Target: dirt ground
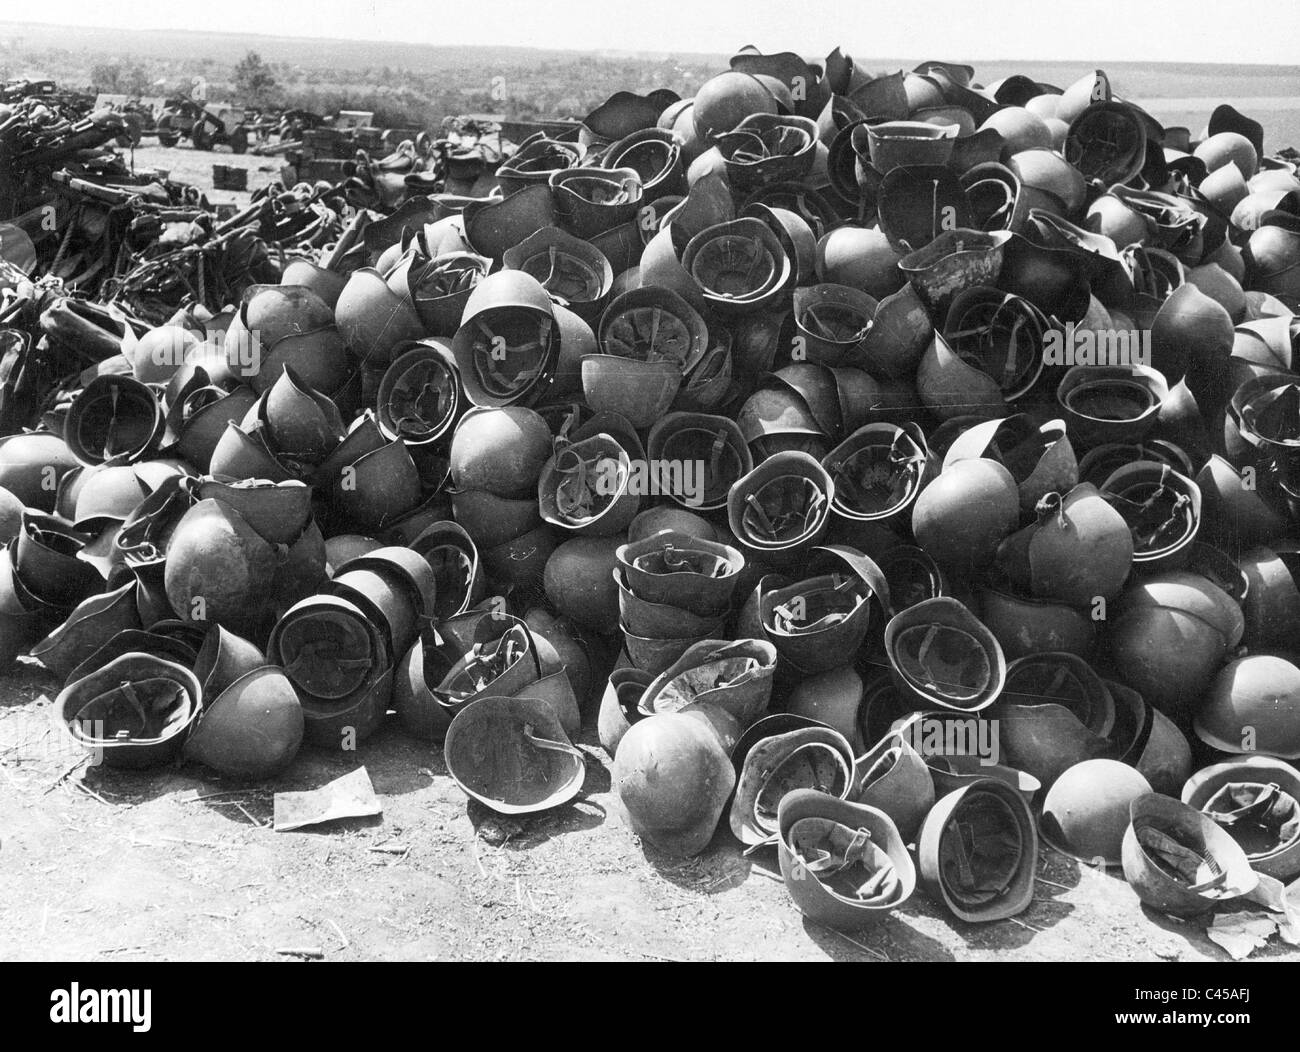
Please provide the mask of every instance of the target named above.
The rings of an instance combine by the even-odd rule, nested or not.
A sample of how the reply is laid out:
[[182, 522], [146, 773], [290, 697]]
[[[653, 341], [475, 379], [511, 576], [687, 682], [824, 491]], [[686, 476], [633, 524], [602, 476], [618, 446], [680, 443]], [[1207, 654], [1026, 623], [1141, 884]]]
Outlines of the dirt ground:
[[[1226, 960], [1198, 923], [1180, 923], [1146, 911], [1118, 874], [1100, 874], [1043, 846], [1032, 908], [1014, 919], [980, 927], [957, 922], [919, 893], [874, 930], [844, 935], [804, 920], [787, 897], [772, 850], [745, 859], [725, 828], [701, 857], [678, 861], [641, 844], [622, 816], [590, 711], [580, 744], [588, 759], [584, 791], [573, 804], [520, 821], [501, 818], [466, 798], [447, 775], [440, 749], [406, 737], [392, 722], [353, 753], [335, 755], [306, 746], [283, 777], [252, 789], [228, 782], [195, 765], [135, 773], [88, 767], [50, 720], [56, 680], [28, 658], [0, 679], [0, 960], [307, 960], [280, 950], [309, 950], [327, 960], [1144, 960]], [[315, 788], [361, 765], [366, 766], [385, 811], [380, 818], [347, 820], [304, 831], [277, 833], [270, 829], [274, 792]], [[152, 147], [135, 151], [136, 165], [169, 168], [174, 176], [209, 188], [213, 163], [247, 166], [251, 189], [277, 177], [278, 159]], [[1253, 959], [1300, 960], [1276, 939]], [[216, 191], [209, 198], [244, 203], [248, 195]]]
[[[1145, 911], [1118, 874], [1101, 875], [1043, 847], [1032, 908], [1012, 920], [977, 927], [954, 921], [921, 893], [877, 928], [844, 936], [803, 919], [786, 896], [773, 851], [745, 859], [725, 828], [696, 860], [674, 860], [639, 842], [623, 818], [590, 717], [580, 743], [588, 761], [583, 794], [572, 804], [515, 822], [468, 802], [446, 773], [439, 748], [415, 741], [391, 723], [349, 755], [304, 748], [286, 775], [254, 789], [227, 782], [196, 765], [138, 773], [87, 767], [50, 719], [55, 679], [25, 658], [15, 671], [0, 680], [0, 960], [286, 960], [285, 950], [307, 950], [328, 960], [1161, 960], [1226, 960], [1198, 923], [1179, 923]], [[277, 833], [270, 828], [274, 792], [318, 787], [360, 765], [365, 765], [384, 808], [382, 817], [346, 820], [304, 831]], [[1300, 960], [1276, 940], [1254, 959]]]

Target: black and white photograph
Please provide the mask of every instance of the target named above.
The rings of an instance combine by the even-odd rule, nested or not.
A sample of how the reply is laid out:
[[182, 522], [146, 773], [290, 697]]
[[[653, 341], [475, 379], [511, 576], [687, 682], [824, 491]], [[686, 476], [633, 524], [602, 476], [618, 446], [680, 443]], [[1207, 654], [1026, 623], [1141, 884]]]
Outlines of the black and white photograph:
[[[945, 1015], [937, 989], [974, 1000], [1009, 982], [1051, 983], [1061, 965], [1115, 988], [1046, 1012], [1044, 1024], [1089, 1035], [1174, 1024], [1214, 1037], [1290, 1011], [1278, 974], [1248, 964], [1300, 962], [1300, 17], [1240, 0], [1124, 3], [939, 0], [885, 3], [335, 0], [192, 0], [169, 3], [0, 5], [0, 962], [37, 985], [19, 999], [39, 1023], [112, 1024], [123, 1033], [192, 1034], [202, 966], [234, 965], [251, 1001], [263, 974], [325, 1007], [353, 983], [429, 998], [416, 963], [510, 965], [580, 963], [980, 964], [985, 971], [861, 972], [879, 1007]], [[615, 995], [577, 992], [555, 1018], [581, 1024], [585, 1003], [646, 1012], [632, 980]], [[744, 999], [766, 1008], [767, 980], [751, 976]], [[402, 962], [395, 979], [371, 979], [370, 962]]]

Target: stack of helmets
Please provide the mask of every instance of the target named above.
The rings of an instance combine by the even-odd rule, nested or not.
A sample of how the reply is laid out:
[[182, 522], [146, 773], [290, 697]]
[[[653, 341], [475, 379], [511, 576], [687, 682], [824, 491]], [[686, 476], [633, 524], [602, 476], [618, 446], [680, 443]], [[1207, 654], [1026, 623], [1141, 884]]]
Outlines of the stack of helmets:
[[616, 566], [611, 573], [618, 591], [618, 623], [631, 666], [658, 676], [701, 640], [721, 638], [732, 607], [735, 588], [745, 565], [745, 557], [736, 549], [669, 528], [615, 550]]
[[[1221, 106], [1201, 134], [1162, 126], [1096, 70], [1063, 87], [1016, 76], [981, 84], [973, 67], [934, 61], [874, 77], [838, 49], [821, 64], [745, 47], [692, 97], [618, 92], [567, 131], [549, 123], [492, 164], [459, 156], [443, 193], [422, 182], [388, 214], [362, 209], [335, 246], [294, 249], [280, 285], [255, 285], [215, 318], [193, 309], [152, 327], [131, 319], [86, 339], [88, 353], [0, 445], [0, 661], [31, 653], [76, 691], [57, 707], [68, 726], [101, 719], [111, 736], [80, 739], [130, 764], [188, 756], [229, 774], [270, 777], [304, 741], [339, 749], [374, 733], [392, 704], [405, 731], [436, 743], [467, 797], [509, 815], [562, 806], [582, 789], [584, 715], [614, 760], [614, 784], [634, 832], [657, 851], [703, 852], [723, 822], [747, 851], [774, 847], [794, 902], [813, 919], [842, 927], [869, 923], [905, 903], [917, 884], [958, 919], [986, 922], [1029, 907], [1039, 843], [1123, 868], [1141, 895], [1177, 913], [1243, 894], [1251, 880], [1219, 832], [1262, 869], [1293, 874], [1300, 682], [1293, 638], [1300, 607], [1299, 179], [1293, 156], [1266, 152], [1261, 126]], [[76, 312], [66, 301], [5, 345], [47, 351]], [[261, 698], [279, 715], [273, 749], [256, 749]], [[153, 698], [156, 719], [132, 720], [131, 696]], [[1201, 886], [1217, 866], [1224, 895]]]

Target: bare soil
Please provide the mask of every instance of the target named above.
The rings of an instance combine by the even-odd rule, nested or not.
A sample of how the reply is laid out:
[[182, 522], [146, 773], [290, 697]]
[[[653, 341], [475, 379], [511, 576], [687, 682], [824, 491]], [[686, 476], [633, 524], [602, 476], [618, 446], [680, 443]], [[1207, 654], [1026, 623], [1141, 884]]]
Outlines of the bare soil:
[[[280, 951], [310, 951], [328, 960], [1163, 960], [1226, 959], [1197, 922], [1179, 923], [1146, 911], [1117, 873], [1100, 874], [1043, 846], [1032, 908], [1012, 920], [977, 927], [954, 921], [921, 893], [876, 929], [843, 935], [804, 920], [787, 897], [772, 851], [745, 859], [725, 828], [702, 855], [690, 861], [666, 857], [633, 835], [610, 788], [608, 760], [589, 725], [580, 742], [587, 757], [586, 785], [578, 801], [545, 814], [512, 821], [467, 800], [446, 773], [439, 748], [406, 737], [392, 722], [353, 753], [329, 753], [305, 746], [290, 770], [272, 783], [251, 787], [229, 782], [196, 765], [136, 773], [88, 766], [50, 720], [57, 682], [31, 661], [25, 658], [0, 686], [0, 960], [266, 960], [295, 958]], [[341, 821], [304, 831], [277, 833], [270, 828], [274, 792], [318, 787], [359, 765], [366, 766], [384, 808], [383, 817]], [[1300, 954], [1275, 941], [1256, 958], [1300, 960]]]

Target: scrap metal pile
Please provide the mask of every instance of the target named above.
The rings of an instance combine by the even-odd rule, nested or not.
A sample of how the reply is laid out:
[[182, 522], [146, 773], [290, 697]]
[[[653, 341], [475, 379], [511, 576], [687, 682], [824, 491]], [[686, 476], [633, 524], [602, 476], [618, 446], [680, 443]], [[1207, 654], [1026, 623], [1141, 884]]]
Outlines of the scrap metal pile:
[[[593, 724], [633, 831], [658, 850], [689, 857], [726, 829], [749, 851], [773, 846], [795, 905], [815, 921], [857, 928], [905, 904], [917, 885], [964, 922], [1008, 918], [1031, 903], [1041, 838], [1076, 858], [1119, 866], [1143, 901], [1172, 914], [1195, 915], [1300, 872], [1299, 665], [1300, 379], [1292, 363], [1300, 330], [1300, 186], [1293, 154], [1267, 154], [1260, 125], [1223, 105], [1200, 134], [1162, 126], [1097, 71], [1062, 90], [1018, 75], [979, 85], [970, 67], [940, 62], [875, 77], [837, 50], [821, 65], [745, 48], [692, 99], [618, 92], [567, 136], [542, 130], [504, 159], [472, 145], [447, 151], [436, 174], [399, 155], [371, 167], [372, 208], [330, 186], [296, 186], [263, 198], [233, 225], [173, 217], [169, 183], [95, 196], [5, 294], [0, 488], [0, 660], [29, 652], [65, 684], [55, 703], [57, 724], [111, 768], [195, 761], [228, 776], [267, 779], [291, 763], [301, 744], [351, 750], [386, 720], [442, 748], [449, 773], [468, 795], [499, 813], [528, 814], [574, 800], [587, 766], [574, 741]], [[5, 193], [12, 216], [81, 184], [25, 181], [11, 151]], [[20, 158], [49, 164], [32, 106], [19, 102]]]

